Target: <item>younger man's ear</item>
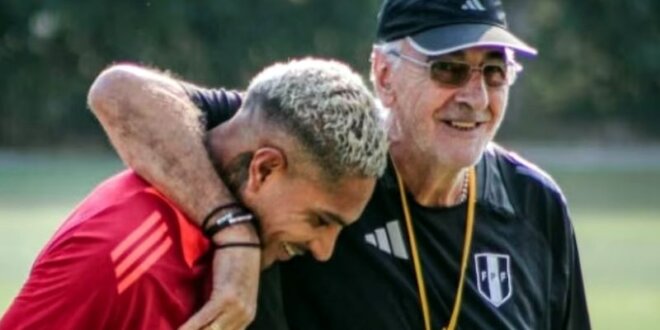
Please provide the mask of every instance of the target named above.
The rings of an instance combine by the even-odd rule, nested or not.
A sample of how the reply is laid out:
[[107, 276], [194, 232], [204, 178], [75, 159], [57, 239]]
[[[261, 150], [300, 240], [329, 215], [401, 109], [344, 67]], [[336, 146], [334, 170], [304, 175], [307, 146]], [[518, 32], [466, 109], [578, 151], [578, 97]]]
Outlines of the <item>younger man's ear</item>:
[[261, 147], [255, 152], [249, 165], [249, 174], [246, 186], [246, 189], [256, 192], [270, 179], [279, 175], [283, 175], [287, 168], [287, 164], [286, 157], [282, 151], [276, 148], [270, 147]]

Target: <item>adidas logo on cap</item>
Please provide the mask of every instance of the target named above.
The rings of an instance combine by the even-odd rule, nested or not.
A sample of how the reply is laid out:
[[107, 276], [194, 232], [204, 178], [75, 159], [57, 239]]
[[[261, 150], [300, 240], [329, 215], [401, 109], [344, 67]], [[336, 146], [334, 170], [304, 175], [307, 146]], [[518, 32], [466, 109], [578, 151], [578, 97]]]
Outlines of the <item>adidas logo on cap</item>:
[[486, 9], [480, 2], [479, 0], [467, 0], [461, 7], [462, 10], [468, 10], [485, 11]]

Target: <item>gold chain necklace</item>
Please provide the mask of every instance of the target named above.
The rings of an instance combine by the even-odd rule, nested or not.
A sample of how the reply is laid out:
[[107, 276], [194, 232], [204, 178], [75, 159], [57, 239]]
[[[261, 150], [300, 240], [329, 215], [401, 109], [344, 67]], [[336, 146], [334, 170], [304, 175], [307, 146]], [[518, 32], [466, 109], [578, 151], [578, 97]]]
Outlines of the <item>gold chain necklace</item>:
[[[470, 251], [475, 217], [476, 199], [476, 175], [474, 167], [470, 167], [468, 174], [467, 184], [468, 206], [466, 221], [466, 229], [461, 264], [460, 276], [452, 313], [449, 324], [442, 330], [454, 330], [456, 327], [462, 299], [463, 288], [465, 280], [465, 274]], [[417, 244], [414, 232], [406, 195], [403, 182], [395, 165], [394, 167], [396, 176], [408, 234], [415, 272], [420, 302], [424, 320], [425, 330], [431, 330], [431, 321], [422, 268], [417, 249]]]

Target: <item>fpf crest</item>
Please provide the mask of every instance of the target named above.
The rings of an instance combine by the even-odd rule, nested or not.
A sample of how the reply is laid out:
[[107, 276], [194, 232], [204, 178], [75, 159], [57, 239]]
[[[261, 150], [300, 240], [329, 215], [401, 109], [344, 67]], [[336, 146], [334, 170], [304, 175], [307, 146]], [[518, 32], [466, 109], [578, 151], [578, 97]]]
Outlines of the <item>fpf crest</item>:
[[478, 289], [480, 294], [484, 298], [496, 307], [500, 306], [510, 298], [513, 290], [512, 286], [510, 264], [510, 257], [504, 254], [486, 253], [479, 253], [474, 255]]

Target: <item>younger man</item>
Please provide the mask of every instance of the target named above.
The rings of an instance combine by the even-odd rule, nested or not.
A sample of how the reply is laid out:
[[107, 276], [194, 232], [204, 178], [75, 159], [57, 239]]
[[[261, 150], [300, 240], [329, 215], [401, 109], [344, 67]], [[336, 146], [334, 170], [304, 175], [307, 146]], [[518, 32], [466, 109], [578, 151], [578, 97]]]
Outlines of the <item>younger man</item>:
[[[253, 221], [260, 227], [260, 241], [228, 241], [212, 244], [179, 208], [133, 171], [127, 170], [109, 179], [90, 194], [65, 222], [38, 257], [28, 280], [0, 323], [1, 329], [174, 329], [188, 319], [208, 299], [210, 255], [212, 249], [247, 249], [262, 246], [261, 268], [309, 251], [316, 260], [325, 261], [330, 257], [339, 231], [357, 219], [374, 189], [376, 177], [383, 173], [386, 163], [386, 137], [377, 117], [373, 99], [361, 79], [346, 66], [337, 62], [308, 59], [272, 65], [255, 77], [247, 90], [244, 105], [233, 118], [208, 133], [207, 144], [211, 159], [232, 191], [252, 213], [233, 203], [219, 207], [224, 213], [219, 217], [210, 216], [203, 226], [206, 236], [210, 237], [228, 227]], [[107, 70], [98, 77], [90, 92], [90, 106], [95, 107], [125, 107], [140, 106], [134, 100], [117, 98], [122, 89], [150, 93], [142, 84], [144, 77], [159, 76], [145, 69], [128, 65], [120, 65]], [[244, 320], [221, 316], [217, 323], [208, 328], [236, 329], [244, 326]]]

